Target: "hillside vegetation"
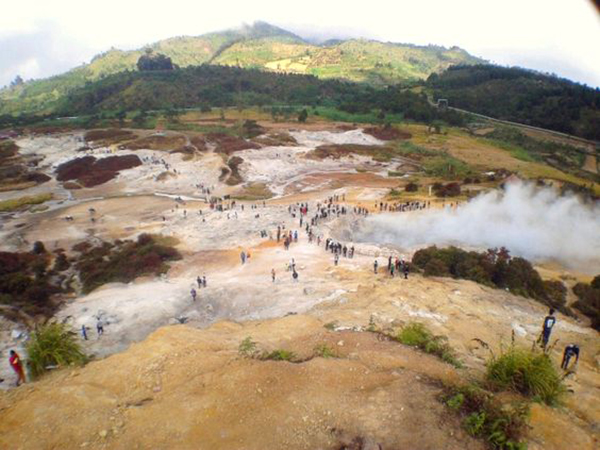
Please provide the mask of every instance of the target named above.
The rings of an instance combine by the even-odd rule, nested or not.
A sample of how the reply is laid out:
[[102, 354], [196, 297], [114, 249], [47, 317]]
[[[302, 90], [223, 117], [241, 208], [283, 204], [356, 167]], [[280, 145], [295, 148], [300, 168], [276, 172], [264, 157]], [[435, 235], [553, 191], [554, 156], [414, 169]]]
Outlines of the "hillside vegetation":
[[520, 68], [508, 68], [489, 65], [466, 66], [451, 67], [441, 74], [431, 74], [427, 83], [432, 90], [436, 99], [443, 98], [448, 99], [449, 105], [503, 120], [507, 120], [575, 135], [594, 140], [600, 140], [600, 90], [581, 85], [568, 80]]
[[[195, 66], [206, 63], [315, 75], [324, 78], [339, 78], [383, 84], [396, 83], [400, 81], [424, 79], [433, 72], [440, 71], [454, 64], [468, 64], [482, 62], [456, 46], [450, 49], [436, 46], [418, 46], [361, 40], [341, 41], [325, 46], [312, 45], [290, 32], [263, 22], [258, 22], [251, 26], [193, 37], [181, 36], [160, 41], [148, 46], [151, 50], [169, 57], [176, 66], [183, 67]], [[57, 100], [89, 82], [98, 80], [112, 74], [136, 70], [136, 63], [143, 54], [143, 49], [128, 51], [113, 49], [97, 56], [90, 62], [57, 76], [16, 85], [0, 91], [0, 113], [47, 112]]]

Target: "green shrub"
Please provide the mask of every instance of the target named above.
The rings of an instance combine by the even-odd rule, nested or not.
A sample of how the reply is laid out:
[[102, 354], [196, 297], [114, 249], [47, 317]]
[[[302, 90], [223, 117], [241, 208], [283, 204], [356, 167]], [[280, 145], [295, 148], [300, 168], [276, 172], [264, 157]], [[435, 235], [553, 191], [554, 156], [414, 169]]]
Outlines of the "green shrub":
[[591, 284], [582, 283], [578, 283], [573, 287], [573, 291], [579, 299], [573, 303], [573, 307], [577, 309], [591, 319], [591, 326], [600, 332], [600, 276], [596, 276], [593, 280]]
[[294, 352], [282, 349], [278, 349], [271, 352], [268, 352], [262, 355], [261, 359], [264, 360], [284, 361], [293, 362], [297, 359], [297, 355]]
[[116, 241], [112, 243], [105, 242], [96, 247], [84, 246], [76, 246], [72, 249], [81, 253], [77, 259], [75, 266], [79, 272], [79, 276], [83, 285], [83, 292], [88, 293], [105, 283], [114, 282], [129, 282], [141, 275], [152, 274], [156, 275], [166, 272], [169, 267], [166, 262], [181, 259], [181, 254], [175, 249], [157, 242], [161, 240], [153, 235], [141, 234], [136, 241]]
[[257, 352], [257, 346], [256, 341], [255, 343], [249, 335], [241, 342], [238, 348], [238, 353], [242, 356], [250, 358], [255, 356]]
[[529, 408], [527, 403], [520, 403], [512, 405], [503, 405], [495, 399], [493, 395], [475, 385], [465, 385], [465, 386], [450, 388], [444, 398], [445, 405], [463, 416], [463, 426], [470, 435], [484, 439], [490, 448], [500, 450], [524, 450], [528, 447], [522, 440], [526, 430]]
[[512, 390], [550, 405], [558, 404], [566, 389], [559, 372], [548, 355], [538, 351], [518, 348], [511, 346], [508, 350], [504, 351], [498, 356], [494, 356], [487, 362], [486, 381], [493, 390]]
[[76, 338], [76, 333], [67, 329], [66, 325], [58, 323], [49, 323], [36, 329], [27, 345], [28, 363], [33, 378], [37, 378], [47, 372], [51, 366], [65, 367], [71, 365], [80, 365], [85, 363], [87, 359], [80, 346]]
[[314, 348], [314, 355], [319, 357], [326, 358], [337, 358], [338, 356], [336, 352], [330, 347], [326, 344], [322, 344]]
[[454, 350], [450, 346], [447, 341], [447, 337], [434, 335], [423, 323], [410, 323], [403, 327], [396, 337], [397, 341], [406, 345], [416, 347], [429, 354], [435, 355], [444, 361], [457, 367], [461, 367], [461, 363], [456, 357]]

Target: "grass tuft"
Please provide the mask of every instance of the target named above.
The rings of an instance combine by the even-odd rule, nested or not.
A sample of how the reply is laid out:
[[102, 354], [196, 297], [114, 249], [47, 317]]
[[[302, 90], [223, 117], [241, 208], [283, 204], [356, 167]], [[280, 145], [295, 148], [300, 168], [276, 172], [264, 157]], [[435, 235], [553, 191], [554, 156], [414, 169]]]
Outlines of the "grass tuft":
[[536, 350], [529, 350], [511, 346], [508, 350], [503, 352], [498, 357], [494, 356], [487, 364], [486, 380], [491, 389], [498, 390], [512, 390], [549, 405], [558, 405], [566, 389], [559, 372], [548, 355]]
[[526, 430], [529, 411], [528, 403], [502, 404], [490, 393], [473, 384], [450, 388], [443, 400], [448, 407], [463, 416], [463, 428], [472, 436], [484, 439], [490, 448], [498, 450], [524, 450], [528, 447], [522, 440]]
[[444, 361], [458, 368], [462, 367], [461, 363], [457, 358], [454, 351], [447, 342], [447, 337], [434, 335], [423, 323], [409, 323], [401, 329], [395, 339], [402, 344], [418, 348], [426, 353], [435, 355]]
[[67, 329], [66, 325], [58, 323], [49, 323], [36, 329], [33, 334], [27, 346], [28, 360], [28, 364], [34, 379], [39, 377], [48, 371], [53, 366], [63, 367], [71, 365], [79, 365], [83, 364], [87, 361], [87, 357], [83, 352], [76, 338], [76, 333]]

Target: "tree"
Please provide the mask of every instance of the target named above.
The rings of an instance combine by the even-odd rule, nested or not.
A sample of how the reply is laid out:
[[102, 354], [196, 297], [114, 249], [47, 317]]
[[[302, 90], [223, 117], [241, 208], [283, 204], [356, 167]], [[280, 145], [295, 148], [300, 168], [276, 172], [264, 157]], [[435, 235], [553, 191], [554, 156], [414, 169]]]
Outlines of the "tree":
[[138, 71], [170, 70], [173, 70], [175, 67], [172, 62], [170, 58], [165, 55], [161, 54], [153, 54], [152, 49], [149, 48], [145, 50], [145, 54], [140, 57], [137, 62]]
[[308, 117], [308, 113], [305, 107], [299, 114], [298, 117], [298, 121], [302, 123], [306, 122], [306, 121]]
[[17, 75], [14, 80], [10, 83], [10, 87], [15, 87], [24, 84], [24, 81], [20, 75]]
[[116, 114], [115, 116], [118, 120], [121, 127], [124, 125], [124, 121], [126, 117], [126, 111], [124, 110], [119, 110]]

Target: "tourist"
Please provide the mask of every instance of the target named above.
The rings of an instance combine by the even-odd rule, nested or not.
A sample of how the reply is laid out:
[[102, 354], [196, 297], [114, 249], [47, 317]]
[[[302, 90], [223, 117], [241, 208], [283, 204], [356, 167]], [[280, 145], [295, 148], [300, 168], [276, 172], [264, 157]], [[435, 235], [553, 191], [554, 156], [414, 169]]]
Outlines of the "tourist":
[[561, 364], [561, 368], [566, 371], [567, 371], [571, 359], [574, 355], [576, 358], [573, 369], [575, 369], [577, 365], [579, 357], [580, 350], [578, 345], [574, 344], [570, 344], [565, 347]]
[[373, 265], [374, 269], [374, 274], [377, 274], [378, 268], [378, 262], [376, 258]]
[[87, 331], [87, 329], [85, 325], [82, 325], [81, 329], [81, 333], [84, 340], [88, 340]]
[[275, 282], [276, 278], [276, 273], [274, 268], [272, 268], [271, 273], [272, 278], [272, 282]]
[[404, 279], [408, 279], [409, 267], [408, 263], [404, 263], [403, 267]]
[[195, 301], [196, 299], [197, 293], [195, 289], [193, 287], [190, 292], [191, 294], [192, 300]]
[[203, 283], [202, 284], [202, 280], [199, 275], [198, 277], [197, 275], [197, 279], [196, 279], [198, 287], [201, 288]]
[[97, 330], [98, 338], [104, 333], [103, 323], [101, 319], [99, 317], [96, 326]]
[[23, 366], [20, 358], [18, 354], [12, 349], [10, 352], [9, 362], [11, 366], [17, 375], [17, 381], [16, 385], [18, 386], [21, 384], [26, 382]]
[[556, 318], [554, 316], [555, 311], [554, 308], [549, 308], [549, 315], [544, 318], [543, 328], [541, 338], [541, 347], [545, 350], [549, 341], [552, 329], [556, 322]]
[[298, 280], [298, 276], [299, 276], [297, 271], [294, 270], [292, 275], [294, 282], [297, 282]]
[[240, 254], [241, 262], [242, 265], [244, 265], [246, 261], [246, 254], [243, 250]]

